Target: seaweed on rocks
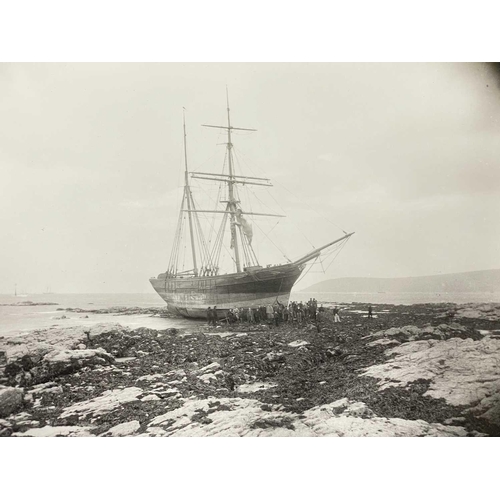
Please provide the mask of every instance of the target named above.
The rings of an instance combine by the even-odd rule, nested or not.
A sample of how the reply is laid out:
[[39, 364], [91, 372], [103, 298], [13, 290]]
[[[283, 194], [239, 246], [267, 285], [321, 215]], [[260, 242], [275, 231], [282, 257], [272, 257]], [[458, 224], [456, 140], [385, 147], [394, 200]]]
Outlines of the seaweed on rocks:
[[[365, 368], [388, 362], [388, 344], [371, 344], [375, 339], [396, 338], [404, 344], [430, 337], [436, 343], [454, 337], [467, 339], [474, 344], [482, 338], [473, 319], [455, 317], [451, 322], [442, 319], [449, 305], [376, 306], [385, 312], [372, 320], [359, 313], [366, 306], [356, 303], [341, 311], [342, 322], [336, 324], [328, 311], [319, 314], [317, 324], [292, 325], [284, 324], [278, 326], [238, 324], [214, 328], [194, 322], [191, 331], [112, 328], [83, 340], [86, 348], [101, 349], [115, 359], [107, 364], [79, 367], [70, 373], [56, 373], [47, 386], [27, 387], [23, 411], [28, 411], [32, 420], [40, 426], [82, 425], [95, 435], [105, 434], [116, 425], [128, 422], [139, 422], [137, 433], [145, 433], [149, 423], [156, 417], [177, 409], [193, 400], [208, 400], [208, 406], [194, 412], [191, 418], [201, 425], [209, 425], [214, 413], [225, 409], [218, 399], [237, 398], [241, 401], [258, 400], [262, 411], [271, 413], [278, 407], [289, 414], [291, 418], [260, 418], [251, 424], [257, 429], [291, 429], [293, 418], [315, 408], [344, 398], [366, 404], [370, 409], [361, 418], [370, 418], [370, 410], [380, 417], [419, 420], [434, 423], [460, 422], [470, 432], [478, 431], [491, 435], [500, 435], [498, 426], [481, 418], [465, 406], [452, 406], [444, 400], [425, 395], [431, 382], [423, 379], [416, 380], [403, 387], [390, 387], [381, 391], [376, 378], [360, 376]], [[138, 388], [137, 396], [101, 414], [75, 414], [65, 421], [59, 418], [65, 411], [77, 403], [87, 404], [109, 391], [133, 388]], [[398, 334], [376, 336], [377, 332], [386, 332], [390, 329], [398, 329]], [[490, 329], [496, 324], [490, 321]]]

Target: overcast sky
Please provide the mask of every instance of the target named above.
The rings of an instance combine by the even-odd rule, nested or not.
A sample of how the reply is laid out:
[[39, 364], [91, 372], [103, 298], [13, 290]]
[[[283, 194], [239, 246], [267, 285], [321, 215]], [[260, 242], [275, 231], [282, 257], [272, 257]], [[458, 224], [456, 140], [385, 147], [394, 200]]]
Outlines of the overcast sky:
[[[287, 220], [256, 221], [291, 260], [343, 234], [337, 226], [356, 233], [325, 274], [311, 273], [298, 288], [329, 278], [351, 276], [400, 277], [500, 268], [500, 91], [496, 76], [486, 64], [295, 63], [279, 64], [179, 64], [4, 64], [0, 65], [0, 158], [1, 180], [0, 212], [2, 232], [0, 256], [0, 293], [13, 293], [14, 284], [32, 294], [49, 288], [55, 292], [150, 292], [148, 278], [166, 270], [177, 217], [183, 164], [182, 135], [182, 107], [186, 107], [189, 164], [192, 170], [218, 172], [224, 156], [222, 135], [199, 125], [225, 123], [225, 86], [229, 87], [233, 125], [258, 129], [256, 133], [238, 133], [233, 137], [242, 175], [262, 175], [273, 179], [272, 195], [253, 190], [273, 212], [287, 213]], [[256, 230], [255, 243], [262, 264], [283, 262], [282, 254]], [[193, 183], [194, 195], [200, 197], [210, 187]]]

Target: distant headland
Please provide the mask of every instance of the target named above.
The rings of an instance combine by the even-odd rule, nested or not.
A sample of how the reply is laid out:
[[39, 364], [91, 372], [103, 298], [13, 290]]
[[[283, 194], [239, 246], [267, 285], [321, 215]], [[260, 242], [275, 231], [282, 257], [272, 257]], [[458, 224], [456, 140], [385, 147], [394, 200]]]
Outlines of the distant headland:
[[397, 278], [367, 278], [363, 277], [330, 279], [315, 284], [301, 291], [304, 292], [371, 292], [375, 293], [380, 292], [444, 292], [500, 292], [500, 269], [447, 274], [428, 276]]

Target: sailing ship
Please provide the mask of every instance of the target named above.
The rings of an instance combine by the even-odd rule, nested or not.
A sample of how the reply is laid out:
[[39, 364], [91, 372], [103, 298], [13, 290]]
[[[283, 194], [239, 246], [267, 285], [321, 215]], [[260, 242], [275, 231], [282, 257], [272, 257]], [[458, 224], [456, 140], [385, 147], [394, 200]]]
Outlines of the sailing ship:
[[[232, 127], [228, 97], [227, 99], [227, 125], [202, 125], [208, 127], [225, 130], [227, 135], [226, 152], [227, 173], [188, 172], [185, 117], [183, 122], [184, 140], [184, 187], [177, 228], [167, 271], [149, 280], [154, 289], [167, 304], [169, 311], [190, 318], [207, 318], [207, 307], [217, 308], [217, 317], [224, 317], [228, 310], [235, 307], [246, 308], [278, 303], [287, 304], [292, 288], [308, 264], [314, 261], [327, 249], [342, 247], [353, 234], [344, 232], [344, 236], [329, 242], [296, 260], [281, 264], [261, 266], [252, 245], [253, 229], [248, 217], [284, 217], [278, 214], [262, 213], [244, 210], [238, 192], [247, 185], [270, 187], [270, 179], [259, 177], [250, 177], [236, 174], [233, 158], [232, 131], [256, 131], [252, 129]], [[219, 182], [225, 185], [226, 199], [219, 201], [226, 206], [212, 210], [200, 210], [195, 202], [189, 182], [189, 178]], [[207, 242], [198, 217], [200, 213], [204, 214], [213, 213], [223, 217], [213, 244]], [[184, 249], [181, 242], [187, 218], [189, 232], [191, 269], [183, 270], [180, 257]], [[219, 267], [222, 246], [228, 237], [230, 242], [230, 252], [234, 269], [224, 275]]]

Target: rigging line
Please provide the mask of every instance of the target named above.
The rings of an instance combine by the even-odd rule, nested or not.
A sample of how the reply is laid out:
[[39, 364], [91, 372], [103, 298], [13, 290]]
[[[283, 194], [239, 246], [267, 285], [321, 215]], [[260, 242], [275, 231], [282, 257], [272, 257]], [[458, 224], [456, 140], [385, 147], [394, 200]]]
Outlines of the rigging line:
[[292, 262], [291, 261], [285, 254], [284, 251], [275, 244], [273, 240], [269, 238], [259, 226], [258, 224], [255, 224], [256, 226], [264, 235], [279, 251], [288, 262]]
[[189, 171], [190, 173], [194, 173], [198, 172], [201, 167], [203, 167], [216, 157], [218, 153], [216, 152], [210, 157], [206, 160], [200, 164], [198, 166], [196, 169], [190, 169]]
[[[305, 234], [300, 228], [294, 221], [293, 219], [290, 219], [292, 224], [305, 239], [311, 246], [314, 250], [315, 247], [313, 243], [309, 240]], [[282, 213], [286, 214], [286, 212], [278, 201], [272, 194], [270, 191], [269, 194], [271, 197], [281, 209]], [[252, 191], [250, 191], [255, 198], [261, 203], [269, 209], [272, 210], [270, 206], [258, 198], [256, 194]], [[255, 174], [255, 173], [251, 168], [250, 170]]]
[[185, 215], [182, 210], [184, 206], [185, 199], [183, 197], [181, 205], [181, 210], [179, 214], [176, 230], [174, 237], [174, 240], [172, 250], [169, 261], [169, 268], [177, 265], [178, 252], [178, 248], [181, 237], [182, 228], [183, 222]]
[[288, 189], [280, 182], [276, 180], [273, 181], [280, 186], [288, 192], [297, 198], [302, 203], [306, 205], [307, 207], [315, 212], [321, 217], [331, 224], [339, 229], [346, 234], [348, 233], [339, 225], [335, 223], [329, 219], [328, 218], [306, 202], [305, 202], [303, 198], [300, 198], [294, 193]]
[[[201, 255], [205, 258], [205, 262], [208, 256], [208, 248], [207, 244], [205, 240], [204, 234], [202, 230], [199, 218], [195, 212], [196, 217], [195, 218], [195, 223], [197, 224], [200, 241], [200, 248], [203, 255]], [[191, 201], [193, 205], [193, 208], [196, 209], [196, 205], [193, 198], [191, 196]]]
[[325, 272], [328, 271], [329, 268], [337, 258], [342, 250], [346, 244], [348, 240], [348, 239], [343, 241], [336, 254], [329, 265], [327, 267], [325, 271]]
[[294, 285], [295, 286], [308, 274], [312, 267], [315, 263], [319, 256], [319, 254], [307, 267], [306, 271], [299, 279]]
[[[302, 203], [303, 203], [331, 224], [339, 229], [345, 233], [343, 234], [347, 234], [345, 230], [337, 224], [330, 220], [321, 213], [309, 205], [300, 198], [294, 193], [287, 189], [282, 183], [277, 180], [273, 179], [273, 182], [275, 182], [292, 195]], [[285, 213], [283, 209], [279, 203], [270, 192], [270, 196], [273, 198], [283, 211]], [[250, 170], [256, 175], [257, 173], [251, 168], [249, 164], [245, 161]], [[309, 241], [305, 235], [301, 232], [303, 235], [314, 248], [314, 245]], [[299, 229], [297, 225], [297, 230], [298, 228], [300, 232], [300, 227]], [[245, 156], [242, 152], [241, 155]]]
[[220, 256], [222, 247], [235, 263], [233, 256], [227, 247], [223, 242], [224, 232], [225, 234], [224, 227], [227, 222], [227, 213], [223, 216], [223, 221], [219, 229], [212, 253], [212, 260], [216, 265], [217, 268], [219, 265]]

